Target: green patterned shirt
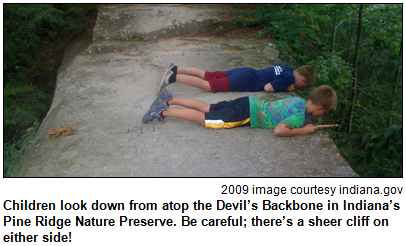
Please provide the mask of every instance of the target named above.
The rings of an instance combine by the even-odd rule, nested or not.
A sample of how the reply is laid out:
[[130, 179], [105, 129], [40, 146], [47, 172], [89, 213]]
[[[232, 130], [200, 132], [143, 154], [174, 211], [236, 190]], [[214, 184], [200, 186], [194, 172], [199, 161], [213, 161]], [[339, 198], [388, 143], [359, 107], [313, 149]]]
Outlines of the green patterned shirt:
[[254, 97], [250, 97], [250, 123], [252, 128], [274, 128], [281, 123], [286, 124], [290, 128], [297, 128], [301, 127], [304, 123], [306, 118], [306, 101], [298, 97], [292, 96], [288, 98], [275, 101], [267, 101], [259, 99]]

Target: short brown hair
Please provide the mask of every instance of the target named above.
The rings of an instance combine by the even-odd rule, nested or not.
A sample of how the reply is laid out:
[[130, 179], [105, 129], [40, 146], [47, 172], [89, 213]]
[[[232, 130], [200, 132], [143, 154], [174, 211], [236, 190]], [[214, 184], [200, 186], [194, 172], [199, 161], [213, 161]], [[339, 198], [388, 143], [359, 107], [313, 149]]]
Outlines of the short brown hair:
[[336, 93], [331, 86], [326, 85], [322, 85], [313, 90], [309, 98], [309, 100], [311, 100], [313, 104], [319, 106], [323, 106], [325, 110], [329, 111], [331, 110], [335, 110], [337, 106], [337, 98]]
[[295, 71], [297, 72], [305, 78], [306, 78], [306, 87], [308, 87], [312, 86], [316, 78], [316, 73], [314, 69], [310, 66], [306, 65], [296, 68]]

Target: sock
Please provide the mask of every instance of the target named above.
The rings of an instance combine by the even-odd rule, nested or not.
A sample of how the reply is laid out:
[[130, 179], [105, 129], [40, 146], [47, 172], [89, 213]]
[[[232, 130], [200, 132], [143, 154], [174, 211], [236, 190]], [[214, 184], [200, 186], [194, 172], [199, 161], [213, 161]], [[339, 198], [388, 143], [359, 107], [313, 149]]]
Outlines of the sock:
[[166, 110], [163, 110], [160, 114], [162, 120], [164, 120], [166, 118], [163, 114], [163, 112]]
[[175, 66], [174, 66], [171, 71], [173, 71], [176, 75], [177, 72], [177, 68], [179, 67]]
[[177, 66], [174, 66], [171, 71], [173, 72], [173, 73], [170, 77], [168, 81], [170, 82], [168, 83], [174, 83], [176, 80], [177, 70]]

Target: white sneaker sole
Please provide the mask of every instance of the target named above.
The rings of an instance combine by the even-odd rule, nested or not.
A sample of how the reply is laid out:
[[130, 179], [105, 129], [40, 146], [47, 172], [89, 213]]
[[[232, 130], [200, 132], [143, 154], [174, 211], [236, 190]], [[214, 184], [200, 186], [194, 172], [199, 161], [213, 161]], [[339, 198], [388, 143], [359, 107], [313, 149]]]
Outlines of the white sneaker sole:
[[170, 72], [168, 68], [174, 65], [172, 62], [168, 62], [161, 73], [158, 79], [157, 95], [159, 95], [162, 90], [166, 85], [165, 83], [165, 79], [166, 75]]

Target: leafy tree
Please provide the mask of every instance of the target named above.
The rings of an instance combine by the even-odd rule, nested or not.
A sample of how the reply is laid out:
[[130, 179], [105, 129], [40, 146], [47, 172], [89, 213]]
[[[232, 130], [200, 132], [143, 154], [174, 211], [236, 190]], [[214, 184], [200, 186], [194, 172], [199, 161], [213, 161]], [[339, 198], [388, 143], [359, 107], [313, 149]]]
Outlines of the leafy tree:
[[351, 98], [352, 96], [349, 112], [348, 133], [351, 133], [352, 129], [352, 123], [354, 110], [354, 106], [356, 102], [357, 97], [358, 77], [358, 69], [359, 53], [361, 41], [362, 29], [362, 20], [363, 4], [360, 4], [359, 11], [358, 23], [357, 34], [356, 44], [354, 58], [354, 77], [352, 85], [352, 89]]
[[402, 157], [403, 153], [402, 143], [403, 135], [402, 127], [393, 125], [380, 131], [363, 133], [351, 139], [348, 143], [349, 151], [347, 151], [347, 157], [358, 164], [354, 169], [359, 172], [364, 173], [364, 176], [369, 177], [402, 177], [403, 169]]
[[5, 138], [8, 140], [14, 140], [20, 136], [19, 132], [27, 128], [35, 122], [39, 122], [51, 99], [50, 95], [48, 95], [39, 87], [34, 84], [34, 80], [38, 74], [37, 68], [38, 62], [44, 55], [50, 51], [50, 40], [54, 38], [56, 34], [53, 30], [56, 26], [61, 26], [66, 23], [62, 18], [62, 12], [54, 8], [50, 5], [38, 4], [6, 4], [4, 7], [4, 101], [4, 126]]
[[4, 173], [7, 174], [11, 169], [23, 152], [31, 137], [35, 134], [35, 130], [49, 109], [55, 85], [57, 70], [61, 61], [64, 47], [74, 38], [85, 31], [91, 30], [95, 22], [97, 13], [97, 5], [90, 4], [3, 4], [4, 30], [3, 34], [4, 48], [3, 58], [4, 116], [3, 128], [4, 132]]
[[[340, 123], [340, 128], [326, 130], [333, 138], [345, 157], [346, 156], [350, 163], [361, 175], [376, 176], [399, 176], [399, 170], [387, 163], [394, 162], [402, 167], [402, 161], [397, 154], [391, 154], [392, 161], [385, 157], [387, 152], [393, 151], [394, 145], [379, 144], [380, 151], [374, 153], [373, 148], [352, 150], [345, 146], [349, 143], [358, 140], [367, 133], [376, 136], [391, 129], [398, 129], [402, 124], [401, 90], [402, 86], [402, 4], [308, 4], [304, 5], [294, 4], [266, 4], [259, 7], [255, 15], [257, 22], [264, 27], [262, 35], [268, 35], [277, 39], [276, 43], [281, 53], [280, 58], [287, 64], [295, 67], [307, 64], [314, 67], [318, 75], [315, 86], [323, 84], [331, 85], [337, 92], [339, 103], [336, 112], [324, 118], [327, 123]], [[358, 169], [361, 156], [368, 156], [362, 160], [370, 164]], [[296, 91], [306, 98], [312, 89]], [[379, 136], [388, 141], [392, 141], [390, 136], [383, 134]], [[374, 164], [378, 159], [382, 168], [380, 169]], [[382, 157], [377, 159], [377, 153]], [[384, 175], [382, 170], [386, 170]]]

